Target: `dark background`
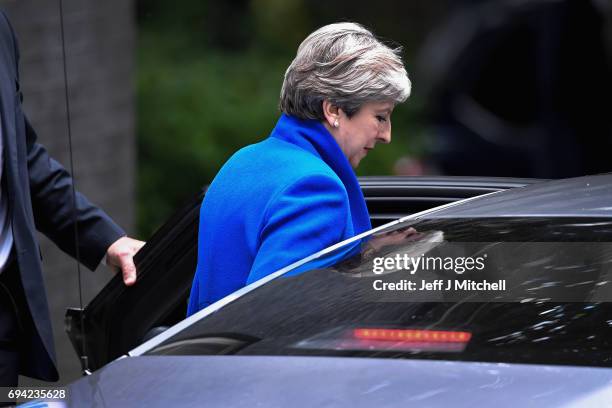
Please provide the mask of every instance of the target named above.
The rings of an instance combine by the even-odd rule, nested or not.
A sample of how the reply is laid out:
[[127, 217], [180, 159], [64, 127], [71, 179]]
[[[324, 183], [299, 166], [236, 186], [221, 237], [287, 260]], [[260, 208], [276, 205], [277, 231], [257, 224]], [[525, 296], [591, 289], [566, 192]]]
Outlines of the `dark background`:
[[413, 95], [393, 113], [393, 144], [379, 147], [357, 169], [359, 175], [388, 174], [436, 174], [556, 178], [610, 171], [608, 155], [611, 147], [609, 106], [610, 85], [608, 3], [583, 0], [538, 1], [444, 1], [440, 0], [386, 1], [243, 0], [226, 2], [182, 1], [179, 5], [160, 0], [137, 1], [138, 49], [138, 230], [147, 235], [181, 202], [202, 185], [209, 183], [225, 160], [240, 147], [266, 138], [278, 117], [277, 103], [284, 73], [302, 39], [319, 26], [338, 21], [356, 21], [368, 27], [390, 44], [403, 46], [403, 57], [413, 85]]

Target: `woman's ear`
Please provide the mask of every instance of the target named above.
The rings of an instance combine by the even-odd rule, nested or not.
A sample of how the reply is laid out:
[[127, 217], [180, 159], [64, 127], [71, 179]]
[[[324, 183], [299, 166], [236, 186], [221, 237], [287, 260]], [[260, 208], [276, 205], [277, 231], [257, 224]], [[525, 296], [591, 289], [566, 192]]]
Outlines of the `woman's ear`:
[[329, 100], [324, 100], [322, 103], [323, 112], [325, 119], [327, 125], [331, 128], [338, 128], [339, 126], [340, 113], [340, 109], [336, 106], [332, 104]]

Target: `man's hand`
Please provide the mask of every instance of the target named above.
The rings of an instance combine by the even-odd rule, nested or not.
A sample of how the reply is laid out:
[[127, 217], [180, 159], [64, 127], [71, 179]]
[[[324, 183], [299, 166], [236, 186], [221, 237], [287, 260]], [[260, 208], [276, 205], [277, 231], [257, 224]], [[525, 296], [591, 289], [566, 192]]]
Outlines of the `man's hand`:
[[107, 249], [106, 256], [106, 262], [108, 266], [121, 268], [124, 283], [127, 287], [133, 285], [136, 281], [136, 268], [133, 259], [134, 255], [144, 246], [145, 242], [126, 237], [122, 237], [116, 241]]

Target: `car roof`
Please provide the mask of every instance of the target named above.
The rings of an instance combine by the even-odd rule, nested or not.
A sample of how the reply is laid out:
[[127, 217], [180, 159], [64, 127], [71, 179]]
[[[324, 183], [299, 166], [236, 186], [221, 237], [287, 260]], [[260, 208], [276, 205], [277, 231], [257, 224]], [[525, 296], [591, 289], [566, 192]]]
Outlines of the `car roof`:
[[428, 213], [425, 218], [484, 218], [507, 217], [612, 217], [612, 174], [604, 174], [544, 182], [491, 194]]

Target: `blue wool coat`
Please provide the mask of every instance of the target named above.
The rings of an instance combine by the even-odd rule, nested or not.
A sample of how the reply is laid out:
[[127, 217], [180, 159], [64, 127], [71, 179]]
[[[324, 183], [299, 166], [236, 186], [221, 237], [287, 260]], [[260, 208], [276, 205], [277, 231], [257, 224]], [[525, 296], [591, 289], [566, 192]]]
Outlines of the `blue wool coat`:
[[322, 249], [370, 229], [369, 215], [360, 187], [350, 164], [333, 137], [321, 123], [315, 120], [302, 120], [283, 114], [269, 137], [262, 142], [245, 147], [232, 156], [219, 172], [209, 187], [201, 206], [198, 245], [198, 263], [189, 301], [188, 316], [242, 287]]

